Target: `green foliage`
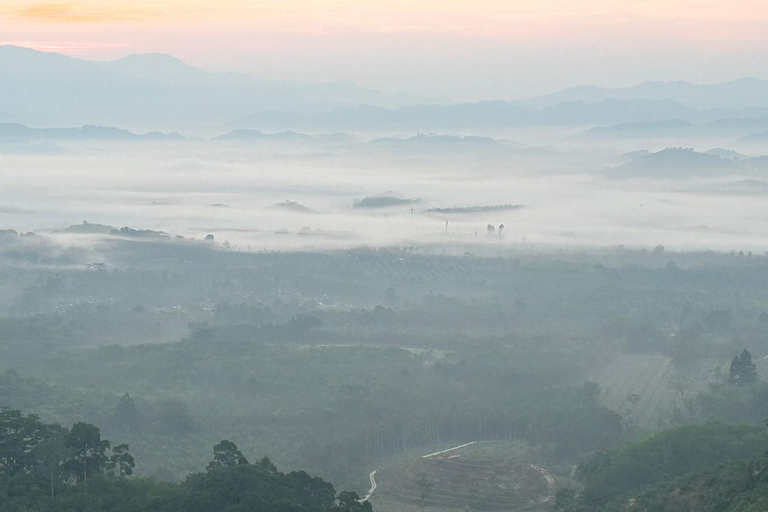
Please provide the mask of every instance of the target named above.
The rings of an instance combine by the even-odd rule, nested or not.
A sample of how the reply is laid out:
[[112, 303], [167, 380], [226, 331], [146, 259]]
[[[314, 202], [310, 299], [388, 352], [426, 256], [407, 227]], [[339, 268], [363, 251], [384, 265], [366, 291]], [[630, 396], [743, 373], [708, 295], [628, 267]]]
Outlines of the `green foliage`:
[[218, 469], [235, 467], [241, 465], [247, 465], [248, 461], [243, 455], [234, 443], [228, 440], [224, 440], [214, 446], [214, 459], [208, 464], [207, 469], [209, 471], [214, 471]]
[[[209, 465], [207, 473], [194, 474], [178, 485], [165, 484], [150, 480], [124, 478], [131, 475], [134, 463], [126, 445], [115, 446], [109, 458], [105, 454], [110, 442], [101, 439], [99, 429], [84, 423], [75, 424], [69, 432], [56, 425], [46, 425], [33, 415], [28, 416], [17, 411], [3, 410], [0, 419], [0, 441], [5, 463], [0, 469], [0, 512], [219, 512], [223, 510], [249, 512], [371, 512], [369, 502], [362, 503], [356, 493], [342, 492], [337, 496], [332, 485], [302, 471], [285, 474], [278, 471], [266, 457], [254, 465], [249, 464], [235, 444], [224, 440], [214, 447], [214, 461]], [[54, 473], [44, 474], [51, 467], [63, 468], [65, 472], [55, 483]]]
[[558, 506], [561, 510], [571, 512], [595, 512], [614, 509], [612, 504], [624, 502], [657, 485], [664, 485], [681, 477], [723, 464], [752, 459], [768, 445], [768, 432], [761, 428], [745, 425], [713, 424], [690, 426], [662, 432], [631, 444], [618, 451], [593, 455], [578, 466], [576, 476], [587, 487], [580, 493], [563, 493], [558, 496]]
[[745, 348], [740, 356], [734, 358], [731, 364], [729, 378], [730, 383], [740, 386], [745, 386], [754, 383], [757, 379], [757, 373], [756, 368], [752, 361], [751, 353]]
[[697, 397], [703, 418], [710, 421], [741, 422], [757, 425], [762, 424], [765, 419], [768, 408], [768, 383], [759, 379], [758, 381], [748, 385], [733, 385], [729, 382], [720, 382], [711, 384], [708, 391]]

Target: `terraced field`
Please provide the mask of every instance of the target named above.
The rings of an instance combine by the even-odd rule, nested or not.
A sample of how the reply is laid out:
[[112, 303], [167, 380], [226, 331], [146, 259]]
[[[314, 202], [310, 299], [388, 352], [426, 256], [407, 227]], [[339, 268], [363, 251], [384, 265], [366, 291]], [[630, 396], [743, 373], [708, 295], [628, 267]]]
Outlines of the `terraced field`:
[[378, 489], [372, 500], [375, 509], [385, 512], [417, 510], [422, 507], [450, 511], [458, 510], [519, 511], [552, 504], [555, 482], [547, 471], [537, 466], [510, 442], [480, 442], [454, 449], [423, 456], [383, 469], [376, 474]]
[[676, 406], [684, 410], [686, 401], [693, 398], [701, 391], [705, 390], [708, 384], [714, 378], [715, 366], [709, 365], [687, 372], [681, 372], [674, 367], [670, 358], [662, 356], [619, 356], [614, 362], [591, 375], [591, 379], [603, 388], [601, 399], [606, 406], [628, 417], [636, 426], [655, 431]]

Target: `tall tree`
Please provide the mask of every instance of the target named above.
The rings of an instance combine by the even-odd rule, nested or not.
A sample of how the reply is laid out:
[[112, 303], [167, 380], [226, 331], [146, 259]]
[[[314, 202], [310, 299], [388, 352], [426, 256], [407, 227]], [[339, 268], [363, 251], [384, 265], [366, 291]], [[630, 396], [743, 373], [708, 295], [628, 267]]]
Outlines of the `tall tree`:
[[66, 439], [65, 445], [72, 450], [74, 456], [65, 463], [65, 467], [83, 481], [87, 481], [88, 476], [102, 471], [107, 461], [106, 450], [110, 448], [110, 442], [101, 438], [100, 428], [82, 421], [73, 425]]
[[126, 430], [126, 433], [130, 435], [131, 430], [135, 430], [139, 426], [141, 419], [139, 412], [134, 401], [127, 392], [120, 398], [115, 411], [114, 418], [115, 422]]
[[33, 449], [33, 453], [39, 460], [47, 472], [50, 486], [50, 492], [52, 499], [56, 494], [56, 487], [57, 481], [61, 486], [64, 473], [63, 463], [72, 455], [72, 451], [66, 444], [69, 431], [57, 424], [47, 425], [48, 433], [49, 434], [45, 440], [37, 444]]
[[242, 465], [247, 465], [248, 461], [239, 450], [236, 444], [228, 440], [222, 440], [221, 442], [214, 446], [214, 459], [208, 465], [206, 469], [209, 471], [215, 470], [221, 468], [230, 468]]
[[107, 471], [111, 474], [121, 477], [131, 475], [135, 466], [134, 458], [129, 453], [129, 444], [121, 444], [112, 448], [112, 453], [105, 466]]

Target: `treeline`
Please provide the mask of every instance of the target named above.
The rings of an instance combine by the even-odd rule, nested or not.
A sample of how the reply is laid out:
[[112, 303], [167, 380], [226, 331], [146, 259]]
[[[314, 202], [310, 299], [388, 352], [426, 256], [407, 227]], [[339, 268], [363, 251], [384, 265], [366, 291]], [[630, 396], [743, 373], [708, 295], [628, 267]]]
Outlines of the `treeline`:
[[267, 456], [252, 465], [233, 442], [225, 440], [214, 446], [212, 459], [204, 473], [192, 474], [179, 484], [167, 483], [131, 477], [135, 463], [127, 444], [114, 445], [108, 440], [102, 439], [99, 427], [83, 422], [76, 423], [70, 428], [44, 423], [35, 415], [5, 408], [0, 411], [0, 512], [218, 512], [225, 510], [236, 512], [371, 512], [371, 505], [353, 492], [337, 493], [331, 484], [302, 472], [280, 473]]

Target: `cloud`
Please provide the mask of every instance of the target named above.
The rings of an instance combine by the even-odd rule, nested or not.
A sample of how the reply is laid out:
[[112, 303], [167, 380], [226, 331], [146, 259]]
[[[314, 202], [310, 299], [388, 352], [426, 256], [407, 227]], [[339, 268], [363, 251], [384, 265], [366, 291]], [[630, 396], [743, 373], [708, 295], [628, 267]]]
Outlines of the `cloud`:
[[107, 23], [141, 21], [155, 18], [158, 14], [145, 7], [98, 7], [75, 3], [40, 3], [17, 9], [14, 17], [32, 21], [55, 23]]

